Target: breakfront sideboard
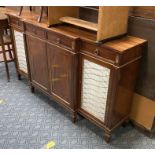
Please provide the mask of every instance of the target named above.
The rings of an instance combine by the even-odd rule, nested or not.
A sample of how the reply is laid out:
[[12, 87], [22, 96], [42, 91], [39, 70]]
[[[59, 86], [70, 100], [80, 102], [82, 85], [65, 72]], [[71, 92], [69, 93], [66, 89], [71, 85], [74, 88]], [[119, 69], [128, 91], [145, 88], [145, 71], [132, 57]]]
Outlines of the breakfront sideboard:
[[19, 17], [10, 12], [8, 14], [14, 34], [18, 67], [18, 72], [23, 71], [28, 74], [32, 92], [34, 92], [34, 89], [38, 89], [64, 107], [70, 112], [73, 122], [75, 122], [77, 118], [78, 113], [98, 126], [104, 129], [105, 140], [109, 142], [114, 130], [125, 122], [128, 121], [134, 88], [136, 82], [136, 78], [142, 54], [146, 41], [142, 39], [130, 36], [126, 36], [106, 42], [96, 42], [96, 33], [90, 31], [82, 28], [77, 27], [77, 25], [64, 23], [56, 24], [52, 27], [48, 27], [48, 23], [38, 23], [30, 13], [26, 13]]

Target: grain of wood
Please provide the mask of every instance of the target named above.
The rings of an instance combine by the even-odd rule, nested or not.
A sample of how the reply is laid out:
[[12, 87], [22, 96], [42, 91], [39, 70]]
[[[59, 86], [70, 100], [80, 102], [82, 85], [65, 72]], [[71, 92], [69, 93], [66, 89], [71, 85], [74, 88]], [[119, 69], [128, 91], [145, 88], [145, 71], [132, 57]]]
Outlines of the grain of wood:
[[123, 34], [127, 32], [127, 28], [128, 18], [129, 7], [125, 7], [121, 6], [120, 7], [116, 6], [101, 6], [103, 7], [99, 7], [98, 28], [97, 39], [98, 41], [101, 40], [105, 39], [119, 35]]

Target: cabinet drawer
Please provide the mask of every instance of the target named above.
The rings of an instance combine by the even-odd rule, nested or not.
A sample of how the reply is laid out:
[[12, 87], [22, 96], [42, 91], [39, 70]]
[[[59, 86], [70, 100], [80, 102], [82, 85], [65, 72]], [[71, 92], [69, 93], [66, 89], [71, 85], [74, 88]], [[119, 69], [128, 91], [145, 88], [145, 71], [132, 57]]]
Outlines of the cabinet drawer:
[[24, 25], [23, 20], [22, 22], [19, 18], [11, 16], [9, 17], [10, 21], [11, 25], [12, 25], [22, 30], [24, 30]]
[[49, 32], [48, 31], [47, 36], [48, 41], [62, 47], [66, 48], [75, 52], [77, 51], [77, 49], [78, 45], [77, 47], [78, 41], [77, 43], [78, 38], [73, 38], [63, 35], [53, 32]]
[[101, 45], [97, 45], [92, 43], [85, 42], [82, 42], [81, 45], [81, 52], [92, 55], [93, 56], [103, 59], [104, 59], [109, 62], [115, 64], [117, 64], [117, 56], [118, 58], [117, 54], [112, 51], [100, 46]]
[[31, 34], [36, 36], [42, 39], [46, 39], [46, 31], [41, 28], [38, 27], [28, 23], [26, 23], [25, 26], [26, 31], [29, 33], [31, 33]]

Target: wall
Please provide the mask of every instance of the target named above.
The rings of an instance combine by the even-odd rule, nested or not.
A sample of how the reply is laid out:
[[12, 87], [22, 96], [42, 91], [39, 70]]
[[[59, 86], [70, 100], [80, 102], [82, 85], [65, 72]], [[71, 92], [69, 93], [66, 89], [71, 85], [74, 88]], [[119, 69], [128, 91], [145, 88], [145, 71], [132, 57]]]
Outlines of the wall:
[[129, 19], [129, 34], [135, 36], [148, 40], [148, 48], [145, 49], [141, 65], [139, 76], [137, 81], [138, 81], [136, 88], [136, 92], [134, 97], [132, 109], [131, 114], [131, 118], [137, 123], [145, 128], [150, 131], [153, 130], [155, 111], [155, 7], [133, 7], [130, 18]]

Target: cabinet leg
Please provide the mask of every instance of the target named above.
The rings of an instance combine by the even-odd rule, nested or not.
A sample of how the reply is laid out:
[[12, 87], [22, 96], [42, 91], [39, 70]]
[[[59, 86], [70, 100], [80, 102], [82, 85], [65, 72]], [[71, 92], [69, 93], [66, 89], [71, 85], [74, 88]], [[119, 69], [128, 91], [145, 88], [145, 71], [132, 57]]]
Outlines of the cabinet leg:
[[110, 142], [112, 137], [111, 133], [107, 132], [105, 132], [104, 137], [105, 140], [108, 144]]
[[31, 92], [34, 93], [35, 89], [33, 86], [30, 86]]
[[18, 80], [21, 80], [21, 76], [22, 75], [18, 74]]
[[125, 120], [127, 121], [123, 122], [122, 126], [125, 128], [129, 122], [129, 120]]
[[71, 118], [73, 123], [76, 123], [77, 121], [77, 112], [75, 112], [71, 114]]

